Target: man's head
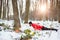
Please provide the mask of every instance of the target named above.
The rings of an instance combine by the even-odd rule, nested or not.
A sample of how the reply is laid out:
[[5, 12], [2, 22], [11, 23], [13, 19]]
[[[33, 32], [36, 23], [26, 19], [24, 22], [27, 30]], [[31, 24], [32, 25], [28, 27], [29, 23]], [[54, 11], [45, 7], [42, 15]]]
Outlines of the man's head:
[[31, 27], [32, 22], [30, 20], [29, 24]]

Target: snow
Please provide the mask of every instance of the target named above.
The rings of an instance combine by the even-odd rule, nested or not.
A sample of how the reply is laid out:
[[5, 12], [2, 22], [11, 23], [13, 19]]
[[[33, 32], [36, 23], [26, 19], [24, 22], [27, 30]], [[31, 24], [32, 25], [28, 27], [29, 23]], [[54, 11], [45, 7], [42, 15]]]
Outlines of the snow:
[[14, 22], [13, 20], [9, 20], [8, 22], [8, 20], [4, 20], [0, 19], [0, 24], [4, 23], [4, 24], [8, 26], [12, 26], [13, 28]]
[[[32, 37], [32, 40], [60, 40], [60, 34], [59, 36], [60, 33], [59, 28], [60, 30], [60, 23], [57, 22], [59, 21], [33, 21], [31, 22], [37, 23], [41, 25], [44, 25], [46, 27], [50, 27], [50, 26], [59, 30], [56, 32], [57, 31], [41, 31], [43, 30], [38, 31], [32, 30], [34, 29], [27, 24], [22, 24], [21, 31], [23, 28], [23, 32], [25, 29], [30, 29], [31, 31], [35, 31], [36, 32], [35, 36]], [[38, 35], [39, 33], [40, 35], [41, 36]], [[38, 33], [37, 34], [37, 32], [38, 32]], [[47, 33], [47, 34], [46, 35], [46, 33]]]
[[10, 32], [1, 31], [0, 34], [0, 40], [13, 40], [18, 39], [22, 36], [20, 34], [22, 33]]
[[[27, 29], [31, 29], [29, 30], [36, 32], [36, 33], [34, 36], [33, 35], [31, 40], [60, 40], [60, 23], [57, 22], [59, 21], [33, 21], [31, 22], [37, 23], [41, 25], [44, 25], [46, 27], [50, 27], [50, 26], [54, 28], [57, 28], [58, 29], [57, 33], [56, 31], [49, 30], [51, 31], [47, 30], [48, 31], [43, 30], [45, 31], [40, 30], [39, 32], [39, 30], [35, 30], [27, 24], [25, 24], [21, 23], [21, 26], [23, 27], [19, 28], [23, 31]], [[21, 32], [17, 33], [13, 31], [12, 32], [5, 30], [7, 31], [2, 30], [1, 32], [0, 30], [0, 40], [19, 40], [21, 36], [22, 35], [27, 36], [23, 33], [19, 33]], [[14, 26], [13, 21], [13, 20], [8, 21], [4, 20], [0, 20], [0, 23], [4, 23], [12, 28], [13, 28], [13, 24]], [[0, 25], [0, 27], [1, 27], [1, 26]], [[2, 29], [3, 29], [3, 28], [2, 27]]]

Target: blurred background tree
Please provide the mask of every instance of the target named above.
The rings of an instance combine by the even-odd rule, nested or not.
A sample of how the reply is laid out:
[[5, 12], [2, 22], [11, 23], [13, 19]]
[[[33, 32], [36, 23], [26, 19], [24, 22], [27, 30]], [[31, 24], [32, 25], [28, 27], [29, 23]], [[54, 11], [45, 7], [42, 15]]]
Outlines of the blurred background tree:
[[17, 0], [12, 0], [13, 7], [14, 19], [14, 26], [15, 30], [19, 30], [20, 26], [21, 28], [20, 22], [18, 10], [17, 5]]

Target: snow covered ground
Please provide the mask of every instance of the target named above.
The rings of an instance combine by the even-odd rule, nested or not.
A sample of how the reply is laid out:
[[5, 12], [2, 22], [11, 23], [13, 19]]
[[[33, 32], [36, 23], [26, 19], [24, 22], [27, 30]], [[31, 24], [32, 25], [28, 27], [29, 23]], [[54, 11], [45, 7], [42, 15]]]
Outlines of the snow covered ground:
[[[32, 39], [33, 40], [60, 40], [60, 23], [56, 22], [58, 21], [54, 22], [46, 22], [40, 21], [42, 22], [36, 21], [32, 21], [35, 23], [39, 23], [37, 24], [44, 25], [46, 27], [50, 27], [50, 26], [59, 30], [57, 32], [55, 31], [50, 31], [52, 30], [48, 31], [50, 30], [46, 31], [41, 31], [43, 30], [38, 31], [32, 30], [34, 29], [27, 24], [22, 24], [22, 26], [21, 30], [24, 29], [23, 31], [26, 29], [30, 29], [31, 31], [35, 31], [36, 33], [35, 37], [34, 35]], [[39, 36], [39, 34], [40, 34], [40, 35]]]
[[[41, 25], [44, 25], [46, 27], [50, 27], [50, 26], [54, 28], [57, 28], [58, 29], [57, 33], [56, 31], [50, 31], [52, 30], [48, 31], [44, 31], [40, 30], [41, 31], [36, 31], [31, 27], [27, 24], [25, 24], [21, 23], [21, 26], [23, 27], [19, 28], [23, 31], [26, 29], [30, 29], [31, 31], [35, 31], [36, 33], [32, 38], [31, 40], [60, 40], [60, 23], [56, 22], [58, 21], [51, 22], [53, 21], [31, 21], [37, 23]], [[21, 36], [22, 35], [26, 35], [23, 33], [17, 33], [13, 31], [12, 32], [8, 31], [6, 31], [2, 30], [1, 32], [0, 30], [0, 40], [19, 40]], [[5, 23], [6, 25], [10, 25], [11, 27], [15, 24], [13, 24], [13, 20], [8, 21], [4, 20], [0, 20], [0, 23]]]

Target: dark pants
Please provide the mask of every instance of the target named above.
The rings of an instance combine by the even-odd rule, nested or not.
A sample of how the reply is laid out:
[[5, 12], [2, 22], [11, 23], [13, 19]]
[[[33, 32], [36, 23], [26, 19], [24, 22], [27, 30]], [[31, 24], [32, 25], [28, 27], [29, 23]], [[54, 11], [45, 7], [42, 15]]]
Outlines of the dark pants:
[[42, 30], [53, 30], [57, 31], [57, 29], [51, 28], [43, 27]]

